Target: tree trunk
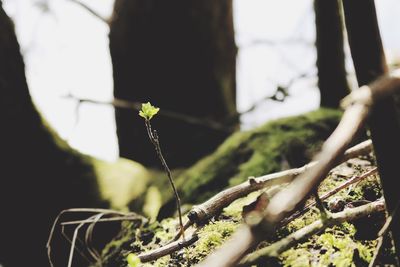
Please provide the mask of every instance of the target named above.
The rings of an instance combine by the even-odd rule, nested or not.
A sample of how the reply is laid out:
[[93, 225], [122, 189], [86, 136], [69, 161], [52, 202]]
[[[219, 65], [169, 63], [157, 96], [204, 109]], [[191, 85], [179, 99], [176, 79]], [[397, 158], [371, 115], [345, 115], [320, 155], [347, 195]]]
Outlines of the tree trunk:
[[323, 107], [338, 108], [341, 99], [349, 93], [349, 87], [347, 82], [345, 64], [345, 59], [343, 41], [342, 15], [338, 0], [314, 0], [314, 4], [316, 25], [316, 39], [317, 57], [318, 79], [318, 84], [320, 91], [320, 105]]
[[[87, 158], [72, 150], [44, 124], [30, 97], [25, 77], [24, 66], [12, 23], [2, 8], [0, 0], [0, 109], [0, 118], [2, 125], [0, 133], [0, 148], [3, 156], [0, 179], [0, 208], [1, 212], [0, 229], [0, 263], [7, 267], [28, 265], [33, 266], [48, 266], [45, 244], [50, 230], [51, 223], [62, 209], [74, 207], [89, 206], [99, 206], [100, 199], [97, 188], [97, 183], [92, 166]], [[65, 265], [66, 258], [62, 258], [60, 265]]]
[[[375, 5], [373, 0], [356, 1], [357, 0], [344, 0], [344, 7], [347, 31], [353, 60], [359, 86], [367, 84], [373, 81], [381, 75], [387, 74], [388, 70], [381, 40], [376, 14]], [[384, 195], [388, 212], [392, 213], [400, 199], [398, 192], [399, 168], [400, 162], [399, 158], [395, 156], [400, 150], [400, 128], [399, 119], [397, 115], [393, 97], [388, 97], [375, 105], [370, 116], [369, 124], [381, 179], [383, 185]], [[393, 222], [392, 231], [398, 256], [400, 256], [400, 221], [398, 220]]]
[[[110, 48], [113, 66], [114, 94], [116, 98], [140, 102], [149, 102], [163, 109], [203, 119], [210, 119], [222, 122], [236, 114], [235, 87], [235, 61], [237, 49], [235, 45], [232, 12], [232, 1], [192, 0], [116, 0], [110, 28]], [[159, 132], [161, 142], [168, 164], [172, 167], [188, 166], [206, 154], [211, 152], [229, 135], [230, 131], [213, 130], [207, 127], [190, 124], [171, 118], [159, 116], [151, 122]], [[117, 132], [119, 141], [120, 155], [150, 166], [160, 166], [146, 133], [144, 122], [135, 111], [116, 109]]]

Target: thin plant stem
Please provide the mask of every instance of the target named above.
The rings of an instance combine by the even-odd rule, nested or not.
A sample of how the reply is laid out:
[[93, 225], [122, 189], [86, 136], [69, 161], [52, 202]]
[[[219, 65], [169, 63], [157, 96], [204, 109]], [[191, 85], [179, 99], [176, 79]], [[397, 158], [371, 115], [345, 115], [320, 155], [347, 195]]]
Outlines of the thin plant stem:
[[151, 124], [149, 119], [145, 119], [145, 124], [150, 141], [151, 141], [155, 148], [157, 155], [160, 160], [163, 167], [167, 175], [175, 196], [177, 209], [178, 210], [180, 229], [180, 235], [185, 239], [184, 231], [184, 227], [182, 219], [181, 204], [179, 195], [172, 177], [172, 174], [163, 156], [158, 136], [156, 130], [152, 130]]

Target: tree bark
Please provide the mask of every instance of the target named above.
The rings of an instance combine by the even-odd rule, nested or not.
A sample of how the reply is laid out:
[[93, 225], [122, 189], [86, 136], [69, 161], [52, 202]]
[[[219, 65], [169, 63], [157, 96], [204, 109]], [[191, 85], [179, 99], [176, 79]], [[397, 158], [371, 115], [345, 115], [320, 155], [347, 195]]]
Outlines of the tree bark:
[[[385, 57], [379, 30], [374, 1], [372, 0], [359, 1], [353, 0], [343, 0], [344, 8], [345, 18], [351, 52], [359, 86], [364, 85], [374, 80], [380, 76], [388, 72], [388, 68]], [[369, 121], [370, 128], [379, 171], [383, 187], [386, 204], [389, 213], [393, 212], [394, 209], [399, 200], [398, 189], [398, 168], [400, 161], [398, 158], [393, 156], [400, 151], [400, 128], [399, 119], [397, 115], [393, 97], [387, 97], [375, 105], [372, 110]], [[392, 231], [398, 257], [400, 256], [400, 220], [393, 223]]]
[[[114, 94], [116, 98], [132, 101], [143, 102], [150, 101], [158, 107], [198, 118], [205, 118], [223, 122], [236, 114], [235, 77], [235, 61], [237, 49], [234, 40], [234, 35], [231, 0], [216, 1], [182, 0], [165, 1], [161, 0], [116, 0], [113, 17], [110, 24], [110, 50], [113, 64]], [[229, 135], [230, 131], [219, 131], [202, 126], [188, 124], [174, 119], [159, 116], [151, 121], [154, 127], [159, 130], [160, 139], [168, 164], [172, 167], [188, 166], [206, 154], [210, 153]], [[147, 137], [143, 120], [133, 111], [117, 109], [116, 114], [117, 131], [119, 142], [120, 155], [134, 160], [151, 167], [160, 166]]]
[[0, 147], [3, 157], [1, 166], [0, 183], [0, 209], [1, 213], [0, 228], [0, 263], [6, 267], [21, 266], [27, 264], [33, 266], [48, 266], [45, 246], [52, 221], [62, 209], [81, 206], [99, 206], [100, 199], [97, 187], [96, 177], [88, 158], [81, 155], [71, 149], [53, 132], [44, 123], [34, 106], [30, 97], [26, 81], [23, 61], [14, 31], [14, 26], [2, 8], [0, 0], [0, 110], [0, 118], [2, 125], [0, 132]]
[[345, 59], [343, 38], [342, 15], [338, 0], [314, 0], [314, 4], [316, 27], [316, 41], [317, 57], [318, 79], [318, 84], [320, 91], [320, 105], [323, 107], [338, 108], [341, 99], [349, 93], [349, 88], [346, 76]]

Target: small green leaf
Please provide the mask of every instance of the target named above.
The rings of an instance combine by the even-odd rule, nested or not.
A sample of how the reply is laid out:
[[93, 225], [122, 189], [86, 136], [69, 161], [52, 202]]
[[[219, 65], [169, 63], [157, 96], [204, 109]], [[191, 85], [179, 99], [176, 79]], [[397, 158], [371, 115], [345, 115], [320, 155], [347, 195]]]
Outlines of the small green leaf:
[[138, 267], [141, 262], [140, 258], [135, 254], [131, 253], [129, 254], [128, 255], [126, 259], [128, 263], [129, 267]]
[[151, 120], [153, 116], [154, 116], [159, 112], [159, 108], [152, 106], [150, 102], [147, 102], [142, 104], [142, 108], [139, 112], [139, 116], [140, 116], [147, 120]]

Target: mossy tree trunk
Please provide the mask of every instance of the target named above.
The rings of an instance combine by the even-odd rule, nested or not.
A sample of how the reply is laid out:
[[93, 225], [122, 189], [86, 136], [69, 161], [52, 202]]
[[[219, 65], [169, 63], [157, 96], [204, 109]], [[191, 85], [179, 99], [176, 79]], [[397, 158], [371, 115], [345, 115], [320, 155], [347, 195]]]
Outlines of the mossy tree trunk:
[[[44, 123], [32, 102], [26, 81], [23, 61], [15, 34], [13, 24], [2, 8], [0, 0], [0, 109], [0, 120], [2, 124], [0, 132], [0, 146], [2, 157], [0, 180], [0, 210], [1, 214], [0, 227], [0, 263], [7, 267], [28, 265], [33, 266], [48, 266], [45, 246], [51, 224], [62, 208], [99, 206], [99, 198], [95, 176], [89, 159], [72, 150], [55, 135]], [[66, 258], [62, 258], [56, 266], [65, 265]]]
[[[353, 0], [344, 0], [344, 5], [345, 17], [351, 52], [359, 86], [366, 85], [381, 76], [388, 73], [388, 68], [385, 57], [379, 30], [374, 1], [372, 0], [359, 1]], [[381, 179], [388, 213], [392, 213], [400, 200], [398, 189], [399, 171], [400, 160], [397, 155], [400, 150], [400, 125], [393, 97], [387, 97], [379, 102], [375, 105], [370, 116], [369, 124]], [[392, 223], [392, 232], [396, 247], [398, 257], [400, 258], [400, 220], [394, 220]]]
[[[231, 0], [214, 1], [210, 0], [173, 0], [169, 1], [159, 0], [116, 0], [110, 27], [110, 48], [113, 66], [114, 88], [114, 97], [132, 101], [143, 102], [150, 101], [161, 108], [194, 117], [211, 119], [221, 122], [236, 114], [235, 87], [235, 62], [237, 49], [234, 40], [234, 35]], [[207, 127], [190, 124], [174, 119], [159, 116], [152, 121], [154, 128], [158, 129], [166, 159], [171, 167], [180, 167], [189, 165], [206, 154], [211, 152], [229, 135], [229, 131], [214, 130]], [[160, 166], [147, 136], [143, 120], [133, 111], [117, 109], [116, 114], [117, 131], [119, 142], [120, 155], [132, 159], [148, 166]]]
[[323, 107], [338, 108], [341, 99], [349, 93], [349, 88], [346, 77], [345, 60], [343, 38], [342, 16], [339, 4], [339, 0], [314, 0], [314, 4], [316, 27], [317, 69], [318, 67], [318, 84], [320, 92], [320, 105]]

